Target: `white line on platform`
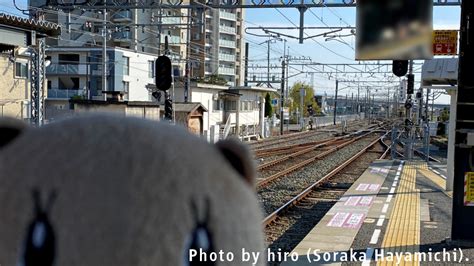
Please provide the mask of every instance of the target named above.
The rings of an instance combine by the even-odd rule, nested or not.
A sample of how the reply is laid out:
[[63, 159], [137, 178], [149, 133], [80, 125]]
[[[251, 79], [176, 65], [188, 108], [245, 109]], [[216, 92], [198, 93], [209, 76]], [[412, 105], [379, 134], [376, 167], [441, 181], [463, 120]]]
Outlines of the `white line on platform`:
[[386, 201], [387, 203], [391, 202], [391, 201], [393, 197], [393, 195], [388, 195]]
[[391, 188], [389, 193], [392, 194], [394, 194], [395, 190], [395, 185], [396, 187], [395, 183], [392, 188]]
[[382, 226], [385, 219], [385, 215], [380, 215], [379, 219], [378, 220], [376, 225], [378, 226]]
[[380, 229], [375, 229], [370, 241], [370, 244], [377, 244], [378, 242], [378, 241], [381, 231]]
[[366, 251], [366, 260], [363, 261], [362, 266], [370, 266], [371, 259], [373, 255], [374, 251], [374, 249], [372, 248], [367, 248]]
[[384, 204], [383, 208], [382, 209], [382, 213], [386, 213], [388, 210], [389, 204]]

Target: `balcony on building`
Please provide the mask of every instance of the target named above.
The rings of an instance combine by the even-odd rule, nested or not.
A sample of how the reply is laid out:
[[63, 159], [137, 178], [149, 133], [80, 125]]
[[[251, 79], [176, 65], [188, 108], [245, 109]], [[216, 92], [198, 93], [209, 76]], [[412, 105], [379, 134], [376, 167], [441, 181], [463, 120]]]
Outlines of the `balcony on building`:
[[231, 40], [219, 39], [219, 45], [224, 47], [235, 48], [236, 48], [236, 42], [233, 40]]
[[220, 17], [221, 19], [225, 19], [235, 21], [236, 19], [236, 14], [234, 13], [229, 12], [222, 10], [220, 10]]
[[165, 24], [181, 24], [181, 18], [179, 17], [167, 16], [163, 16], [162, 19], [162, 23]]
[[165, 44], [165, 36], [169, 37], [168, 38], [168, 44], [173, 45], [179, 45], [181, 44], [181, 40], [180, 36], [172, 35], [168, 35], [162, 34], [161, 37], [161, 43]]
[[218, 74], [223, 75], [235, 75], [235, 69], [230, 67], [224, 67], [220, 66], [218, 69]]
[[121, 10], [112, 15], [112, 16], [111, 20], [116, 23], [129, 23], [133, 21], [132, 15], [132, 11], [130, 10]]
[[116, 32], [112, 33], [112, 37], [114, 42], [131, 42], [132, 40], [132, 33], [128, 31], [123, 31], [125, 32]]
[[213, 30], [213, 26], [209, 25], [207, 25], [205, 29], [206, 32], [212, 32]]
[[84, 92], [82, 89], [74, 89], [60, 88], [54, 87], [49, 89], [48, 88], [47, 97], [47, 98], [54, 99], [70, 99], [71, 97], [78, 96], [83, 96]]
[[230, 54], [219, 53], [219, 60], [222, 61], [235, 62], [236, 57], [234, 56], [236, 55]]
[[49, 75], [87, 75], [87, 67], [86, 65], [72, 64], [50, 64], [46, 69], [46, 74]]
[[220, 25], [219, 28], [220, 32], [225, 33], [232, 34], [236, 34], [236, 28], [234, 27]]

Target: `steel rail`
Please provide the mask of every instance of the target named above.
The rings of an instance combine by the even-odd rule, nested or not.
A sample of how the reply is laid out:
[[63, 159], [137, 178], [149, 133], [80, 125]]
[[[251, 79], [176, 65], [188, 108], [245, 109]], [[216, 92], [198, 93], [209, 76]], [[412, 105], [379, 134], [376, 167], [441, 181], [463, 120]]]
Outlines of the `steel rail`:
[[260, 165], [257, 168], [258, 171], [260, 171], [267, 168], [277, 164], [291, 159], [296, 157], [313, 151], [320, 148], [336, 143], [337, 141], [343, 139], [341, 138], [334, 138], [326, 140], [325, 141], [307, 148], [300, 150], [285, 156]]
[[267, 226], [271, 224], [279, 215], [288, 209], [297, 204], [310, 194], [314, 188], [320, 185], [325, 182], [329, 179], [337, 174], [343, 169], [356, 160], [376, 144], [377, 144], [382, 137], [380, 137], [373, 141], [366, 147], [353, 156], [348, 160], [341, 165], [337, 167], [320, 179], [314, 183], [309, 186], [282, 206], [266, 217], [262, 222], [263, 226]]
[[341, 144], [337, 146], [308, 159], [305, 160], [299, 163], [287, 168], [284, 170], [265, 178], [258, 181], [256, 185], [257, 189], [265, 186], [271, 182], [294, 171], [303, 167], [330, 154], [335, 152], [367, 136], [368, 135], [374, 133], [371, 131]]

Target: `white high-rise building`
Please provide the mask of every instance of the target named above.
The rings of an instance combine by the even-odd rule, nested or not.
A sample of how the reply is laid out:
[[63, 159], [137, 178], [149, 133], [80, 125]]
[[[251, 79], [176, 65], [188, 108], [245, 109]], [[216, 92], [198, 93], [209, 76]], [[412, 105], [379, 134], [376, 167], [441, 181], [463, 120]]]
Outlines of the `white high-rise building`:
[[206, 78], [213, 76], [219, 76], [225, 79], [230, 86], [238, 86], [243, 85], [244, 61], [243, 24], [244, 9], [219, 9], [217, 10], [206, 10], [204, 17], [204, 33], [201, 34], [200, 28], [198, 29], [193, 28], [193, 32], [191, 36], [191, 59], [198, 59], [197, 68], [193, 72], [193, 76], [197, 77]]

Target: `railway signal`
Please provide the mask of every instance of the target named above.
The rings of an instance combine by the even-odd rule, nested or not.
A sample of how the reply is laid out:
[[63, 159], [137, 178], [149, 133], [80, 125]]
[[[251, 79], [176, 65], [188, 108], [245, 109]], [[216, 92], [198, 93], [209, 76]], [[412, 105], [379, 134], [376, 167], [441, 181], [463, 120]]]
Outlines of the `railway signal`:
[[312, 105], [308, 105], [307, 107], [307, 111], [309, 115], [309, 116], [313, 116], [314, 112], [313, 106]]
[[155, 84], [158, 90], [166, 91], [171, 87], [172, 81], [172, 66], [170, 58], [164, 55], [158, 57], [155, 62]]
[[172, 120], [173, 116], [172, 102], [171, 98], [167, 97], [169, 98], [165, 99], [165, 119]]
[[413, 94], [414, 92], [414, 75], [412, 74], [408, 74], [407, 77], [407, 94]]
[[405, 76], [407, 74], [408, 70], [408, 60], [393, 60], [392, 71], [396, 76], [401, 77]]

